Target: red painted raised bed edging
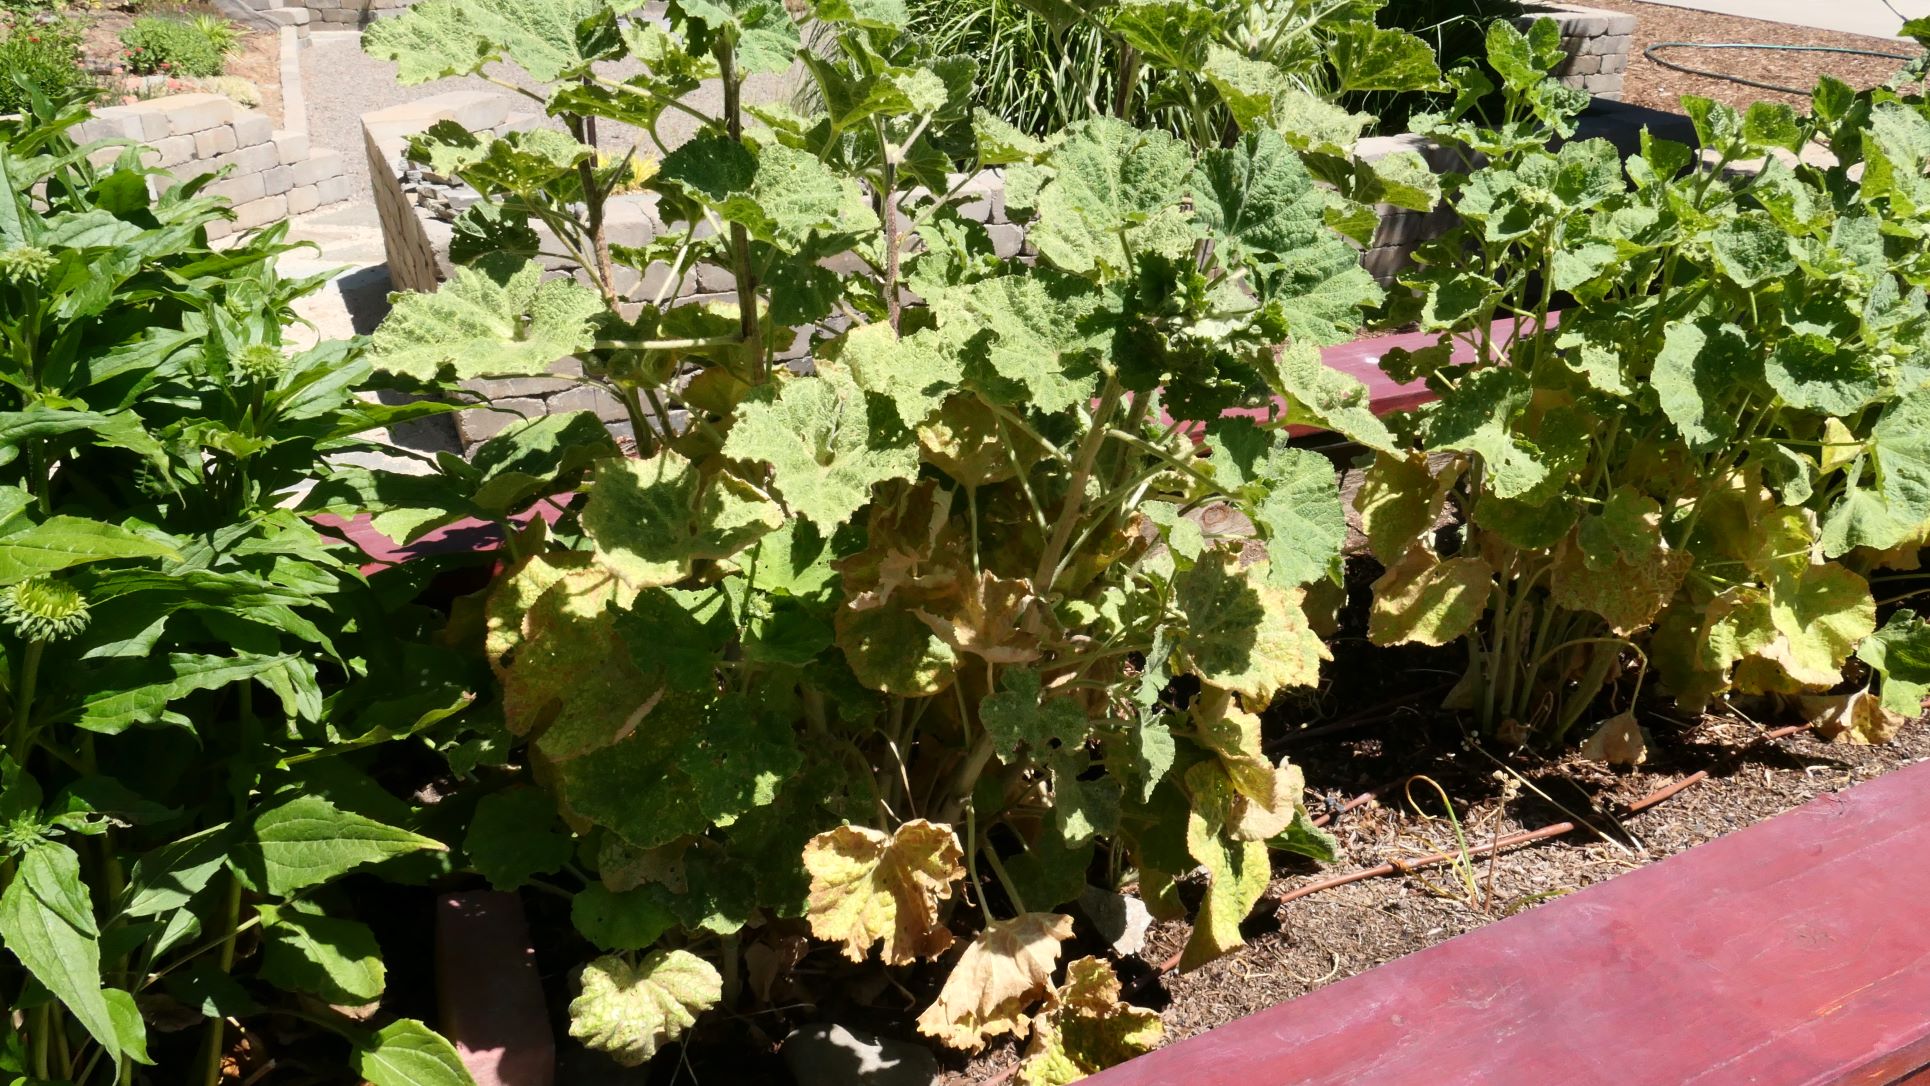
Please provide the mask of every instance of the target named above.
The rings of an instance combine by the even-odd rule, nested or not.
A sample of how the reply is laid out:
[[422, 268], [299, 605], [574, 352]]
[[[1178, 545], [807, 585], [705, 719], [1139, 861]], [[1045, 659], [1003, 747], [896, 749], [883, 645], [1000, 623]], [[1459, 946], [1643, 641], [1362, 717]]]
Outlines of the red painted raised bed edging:
[[1325, 1084], [1696, 1086], [1899, 1083], [1930, 1066], [1930, 763], [1918, 763], [1700, 846], [1197, 1036], [1088, 1079], [1092, 1086], [1269, 1086]]

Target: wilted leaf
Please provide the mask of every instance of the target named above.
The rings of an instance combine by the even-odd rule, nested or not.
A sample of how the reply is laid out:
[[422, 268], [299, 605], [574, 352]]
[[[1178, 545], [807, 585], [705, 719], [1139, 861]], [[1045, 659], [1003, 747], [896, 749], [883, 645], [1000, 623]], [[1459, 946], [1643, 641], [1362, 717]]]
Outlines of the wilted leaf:
[[1202, 762], [1188, 769], [1185, 782], [1193, 800], [1185, 828], [1188, 853], [1208, 870], [1208, 890], [1179, 963], [1182, 970], [1194, 969], [1243, 945], [1239, 928], [1268, 887], [1272, 875], [1268, 849], [1263, 840], [1234, 840], [1230, 835], [1236, 823], [1237, 794], [1230, 779], [1214, 763]]
[[570, 1035], [627, 1067], [638, 1067], [649, 1061], [662, 1046], [681, 1037], [701, 1013], [722, 999], [722, 977], [708, 961], [680, 948], [650, 952], [635, 967], [619, 955], [599, 958], [584, 967], [581, 993], [570, 1003]]
[[992, 922], [966, 950], [952, 970], [934, 1003], [918, 1017], [919, 1031], [957, 1049], [977, 1052], [990, 1037], [1008, 1033], [1023, 1035], [1027, 1028], [1026, 1008], [1048, 994], [1061, 943], [1073, 937], [1073, 919], [1062, 914], [1027, 913], [1012, 919]]
[[1398, 456], [1382, 453], [1366, 471], [1354, 500], [1371, 553], [1387, 567], [1396, 564], [1412, 545], [1436, 525], [1450, 490], [1462, 470], [1458, 459], [1437, 475], [1423, 453]]
[[[1550, 574], [1550, 598], [1558, 605], [1571, 610], [1589, 611], [1604, 617], [1613, 631], [1625, 634], [1647, 627], [1673, 598], [1694, 561], [1690, 551], [1667, 549], [1657, 533], [1650, 541], [1651, 549], [1637, 561], [1628, 560], [1613, 546], [1603, 547], [1597, 554], [1613, 560], [1597, 568], [1592, 565], [1582, 543], [1571, 537], [1558, 547]], [[1626, 536], [1625, 542], [1641, 542], [1640, 534]]]
[[939, 922], [938, 903], [951, 896], [953, 882], [964, 876], [958, 839], [950, 827], [919, 819], [904, 823], [890, 835], [869, 828], [846, 825], [816, 835], [804, 849], [804, 864], [812, 879], [807, 915], [815, 937], [842, 944], [843, 953], [853, 961], [863, 961], [873, 943], [883, 939], [882, 961], [896, 966], [941, 953], [952, 941], [952, 933]]
[[1890, 742], [1903, 726], [1916, 718], [1892, 711], [1866, 688], [1845, 694], [1831, 695], [1805, 695], [1800, 700], [1805, 717], [1823, 738], [1840, 743], [1859, 745], [1871, 745]]
[[1579, 752], [1581, 757], [1618, 766], [1633, 767], [1647, 761], [1648, 751], [1645, 736], [1635, 717], [1632, 709], [1611, 717], [1600, 725], [1583, 744]]

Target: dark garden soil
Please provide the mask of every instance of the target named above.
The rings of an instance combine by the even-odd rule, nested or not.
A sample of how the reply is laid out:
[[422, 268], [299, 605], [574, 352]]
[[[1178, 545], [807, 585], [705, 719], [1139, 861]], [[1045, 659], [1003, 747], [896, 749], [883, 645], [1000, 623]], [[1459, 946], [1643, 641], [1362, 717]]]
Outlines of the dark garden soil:
[[[1801, 107], [1808, 102], [1808, 93], [1793, 95], [1676, 71], [1662, 66], [1643, 56], [1643, 50], [1656, 42], [1724, 43], [1744, 42], [1771, 45], [1817, 45], [1916, 55], [1922, 51], [1913, 42], [1864, 36], [1625, 0], [1590, 0], [1593, 6], [1637, 16], [1622, 100], [1632, 104], [1680, 113], [1679, 96], [1692, 93], [1741, 108], [1756, 100], [1780, 101]], [[1740, 75], [1765, 83], [1809, 88], [1825, 73], [1863, 90], [1886, 82], [1905, 61], [1840, 54], [1758, 49], [1674, 50], [1660, 52], [1663, 59], [1693, 68]]]
[[[1161, 1010], [1169, 1044], [1612, 877], [1916, 761], [1930, 759], [1930, 729], [1922, 720], [1908, 726], [1889, 745], [1861, 746], [1826, 742], [1807, 731], [1765, 739], [1803, 720], [1794, 708], [1751, 698], [1693, 717], [1675, 714], [1666, 702], [1651, 702], [1639, 716], [1652, 741], [1645, 765], [1623, 772], [1569, 755], [1555, 759], [1479, 744], [1439, 702], [1461, 668], [1458, 652], [1414, 650], [1392, 662], [1386, 649], [1370, 649], [1344, 615], [1327, 687], [1297, 703], [1279, 702], [1268, 715], [1270, 748], [1304, 768], [1314, 814], [1327, 814], [1344, 858], [1328, 868], [1278, 853], [1270, 893], [1246, 925], [1248, 947], [1188, 974], [1158, 973], [1185, 944], [1191, 927], [1184, 921], [1154, 925], [1140, 959], [1119, 965], [1137, 1002]], [[1563, 835], [1510, 848], [1460, 867], [1440, 863], [1408, 874], [1368, 878], [1270, 905], [1304, 887], [1387, 864], [1460, 849], [1456, 828], [1476, 854], [1497, 839], [1567, 821], [1579, 827]], [[1023, 1047], [1006, 1041], [969, 1061], [950, 1060], [943, 1086], [972, 1086], [997, 1080], [1016, 1065]], [[1639, 814], [1624, 814], [1629, 805], [1699, 772], [1707, 776]], [[1442, 797], [1436, 782], [1452, 802], [1454, 821], [1447, 819]]]

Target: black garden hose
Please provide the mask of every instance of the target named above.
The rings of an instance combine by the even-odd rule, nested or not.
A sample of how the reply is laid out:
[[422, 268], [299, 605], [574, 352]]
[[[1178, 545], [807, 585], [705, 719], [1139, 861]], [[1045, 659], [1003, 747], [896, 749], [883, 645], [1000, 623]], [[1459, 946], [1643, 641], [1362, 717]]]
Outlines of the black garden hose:
[[1644, 58], [1662, 67], [1693, 75], [1732, 82], [1756, 88], [1802, 96], [1810, 95], [1811, 89], [1764, 82], [1733, 74], [1691, 67], [1663, 59], [1656, 55], [1658, 51], [1668, 49], [1744, 49], [1842, 54], [1886, 58], [1908, 61], [1916, 59], [1913, 55], [1890, 52], [1817, 45], [1791, 45], [1739, 42], [1711, 43], [1677, 42], [1659, 42], [1647, 46], [1643, 51]]

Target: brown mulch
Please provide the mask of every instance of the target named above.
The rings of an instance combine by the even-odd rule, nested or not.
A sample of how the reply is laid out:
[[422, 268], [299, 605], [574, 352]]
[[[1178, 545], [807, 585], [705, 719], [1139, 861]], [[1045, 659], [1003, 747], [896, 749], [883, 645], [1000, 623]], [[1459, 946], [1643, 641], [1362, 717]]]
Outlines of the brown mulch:
[[[1384, 789], [1379, 799], [1337, 816], [1330, 826], [1344, 854], [1341, 862], [1325, 869], [1284, 856], [1277, 859], [1271, 898], [1334, 876], [1457, 847], [1454, 826], [1444, 817], [1439, 793], [1417, 778], [1410, 799], [1397, 783], [1407, 774], [1422, 772], [1446, 789], [1469, 846], [1476, 849], [1499, 837], [1569, 819], [1587, 823], [1571, 833], [1476, 860], [1466, 877], [1446, 865], [1329, 888], [1268, 911], [1264, 905], [1246, 927], [1249, 946], [1200, 969], [1144, 984], [1136, 1000], [1162, 1010], [1167, 1045], [1739, 829], [1930, 756], [1930, 726], [1917, 721], [1884, 746], [1827, 743], [1806, 732], [1763, 743], [1765, 730], [1794, 718], [1763, 711], [1755, 721], [1728, 709], [1686, 721], [1645, 714], [1653, 742], [1648, 763], [1634, 771], [1617, 771], [1573, 757], [1544, 762], [1522, 754], [1505, 760], [1547, 798], [1520, 784], [1424, 704], [1410, 701], [1356, 731], [1295, 742], [1287, 735], [1285, 752], [1304, 767], [1310, 787], [1326, 794], [1309, 805], [1319, 814], [1369, 790]], [[1021, 1050], [1008, 1042], [947, 1073], [943, 1086], [977, 1086], [1014, 1066]], [[1142, 958], [1157, 964], [1176, 955], [1191, 930], [1184, 921], [1155, 925]], [[1618, 820], [1607, 814], [1702, 769], [1709, 776], [1646, 811]], [[1121, 973], [1130, 979], [1154, 968], [1151, 964]], [[1409, 675], [1410, 684], [1439, 678]]]
[[[1692, 93], [1740, 108], [1764, 99], [1804, 107], [1809, 98], [1663, 68], [1642, 55], [1645, 48], [1657, 42], [1723, 43], [1742, 42], [1783, 45], [1818, 45], [1917, 55], [1923, 50], [1910, 41], [1878, 38], [1626, 0], [1591, 0], [1591, 5], [1637, 16], [1622, 99], [1631, 104], [1680, 113], [1679, 96]], [[1863, 90], [1886, 82], [1905, 61], [1840, 54], [1747, 49], [1698, 50], [1672, 49], [1661, 52], [1660, 57], [1689, 67], [1741, 75], [1761, 82], [1798, 87], [1810, 87], [1825, 73]]]

